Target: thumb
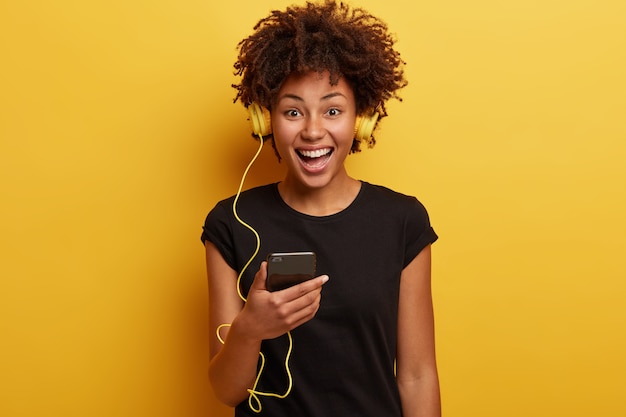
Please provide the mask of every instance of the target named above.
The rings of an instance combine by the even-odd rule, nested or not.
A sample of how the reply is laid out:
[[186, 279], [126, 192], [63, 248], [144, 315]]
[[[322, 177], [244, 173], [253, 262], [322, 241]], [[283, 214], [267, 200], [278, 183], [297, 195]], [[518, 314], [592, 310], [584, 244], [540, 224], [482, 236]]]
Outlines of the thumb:
[[261, 264], [259, 269], [255, 275], [254, 281], [252, 283], [250, 290], [261, 290], [266, 291], [267, 266], [267, 262], [264, 260]]

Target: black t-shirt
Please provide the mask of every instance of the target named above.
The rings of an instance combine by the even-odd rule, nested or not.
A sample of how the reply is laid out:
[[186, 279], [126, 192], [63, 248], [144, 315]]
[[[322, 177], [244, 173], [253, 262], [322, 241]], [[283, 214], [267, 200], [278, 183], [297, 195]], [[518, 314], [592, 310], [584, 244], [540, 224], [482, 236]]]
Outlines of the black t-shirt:
[[[400, 417], [402, 412], [394, 371], [394, 361], [396, 353], [398, 300], [401, 272], [423, 248], [437, 240], [424, 206], [415, 198], [378, 186], [363, 182], [360, 192], [350, 206], [336, 214], [319, 217], [306, 215], [292, 209], [281, 199], [276, 183], [244, 191], [237, 202], [237, 212], [240, 218], [255, 229], [260, 237], [260, 250], [241, 279], [242, 292], [246, 296], [260, 262], [271, 252], [314, 251], [317, 255], [317, 275], [327, 274], [330, 278], [323, 288], [320, 308], [315, 318], [292, 331], [293, 349], [289, 365], [293, 378], [292, 392], [284, 399], [261, 397], [263, 409], [260, 415], [251, 411], [246, 400], [236, 408], [236, 416], [316, 417], [345, 416]], [[239, 272], [253, 254], [257, 243], [254, 234], [235, 219], [232, 209], [234, 197], [219, 202], [206, 218], [202, 239], [211, 241], [233, 269]], [[262, 342], [266, 365], [256, 390], [284, 394], [288, 383], [284, 363], [288, 347], [287, 336]]]

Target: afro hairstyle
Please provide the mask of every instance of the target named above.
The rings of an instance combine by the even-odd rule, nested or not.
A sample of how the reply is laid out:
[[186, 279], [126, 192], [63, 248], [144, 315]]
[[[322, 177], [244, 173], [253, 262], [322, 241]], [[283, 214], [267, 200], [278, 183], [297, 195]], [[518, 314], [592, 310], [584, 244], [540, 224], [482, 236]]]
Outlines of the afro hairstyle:
[[[331, 84], [335, 85], [342, 76], [353, 89], [356, 103], [356, 112], [359, 116], [375, 109], [380, 113], [381, 118], [387, 115], [385, 102], [391, 98], [401, 100], [396, 91], [407, 85], [403, 69], [404, 63], [399, 53], [393, 48], [395, 41], [384, 22], [360, 8], [353, 8], [342, 2], [338, 3], [333, 0], [326, 0], [322, 3], [307, 2], [304, 6], [291, 6], [282, 11], [275, 10], [255, 24], [253, 34], [238, 43], [239, 54], [234, 66], [236, 75], [241, 76], [241, 82], [232, 86], [238, 91], [234, 101], [240, 100], [247, 108], [253, 101], [270, 110], [283, 83], [292, 73], [329, 72]], [[361, 144], [355, 138], [351, 152], [358, 152]], [[368, 147], [374, 146], [376, 140], [372, 137], [367, 143]]]

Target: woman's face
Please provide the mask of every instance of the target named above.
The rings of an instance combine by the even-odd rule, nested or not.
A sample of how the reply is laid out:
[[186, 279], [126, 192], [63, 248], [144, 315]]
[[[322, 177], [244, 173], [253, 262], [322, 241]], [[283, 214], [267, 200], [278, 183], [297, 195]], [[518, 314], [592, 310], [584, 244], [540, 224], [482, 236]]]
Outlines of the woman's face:
[[310, 72], [305, 74], [293, 74], [283, 83], [271, 112], [274, 141], [279, 154], [287, 164], [288, 171], [286, 181], [308, 188], [320, 188], [330, 184], [335, 180], [347, 177], [344, 162], [351, 149], [353, 140], [356, 112], [355, 98], [352, 89], [344, 79], [340, 78], [337, 85], [330, 85], [329, 73]]

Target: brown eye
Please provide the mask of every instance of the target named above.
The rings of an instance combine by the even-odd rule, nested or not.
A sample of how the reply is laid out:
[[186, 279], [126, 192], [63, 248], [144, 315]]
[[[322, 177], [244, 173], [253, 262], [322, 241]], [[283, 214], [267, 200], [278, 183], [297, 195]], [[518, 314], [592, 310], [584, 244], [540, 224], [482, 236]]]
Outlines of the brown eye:
[[332, 108], [327, 111], [327, 113], [328, 115], [333, 117], [337, 116], [342, 112], [338, 109], [336, 108]]

